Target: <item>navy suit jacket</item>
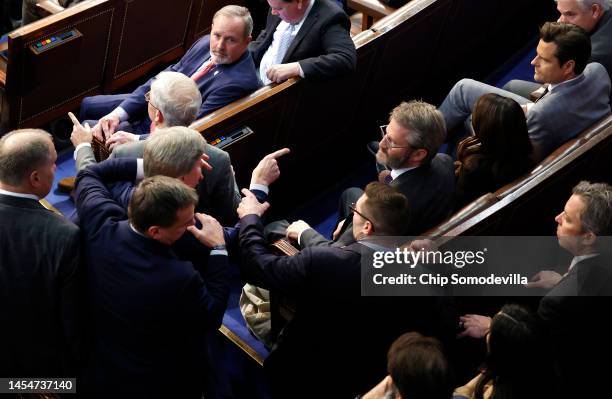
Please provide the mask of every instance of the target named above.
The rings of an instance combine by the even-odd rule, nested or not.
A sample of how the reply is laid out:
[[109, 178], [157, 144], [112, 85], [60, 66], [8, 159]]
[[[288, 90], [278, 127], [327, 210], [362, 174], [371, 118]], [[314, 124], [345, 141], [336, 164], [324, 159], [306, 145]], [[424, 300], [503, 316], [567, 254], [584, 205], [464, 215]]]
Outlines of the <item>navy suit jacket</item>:
[[[83, 226], [81, 230], [86, 242], [87, 286], [93, 321], [93, 352], [86, 371], [85, 392], [92, 390], [85, 395], [106, 397], [118, 395], [137, 397], [186, 397], [201, 398], [201, 385], [204, 362], [204, 333], [219, 328], [226, 305], [229, 293], [227, 278], [228, 261], [226, 255], [211, 256], [202, 276], [191, 262], [179, 260], [171, 248], [137, 233], [130, 227], [125, 209], [112, 200], [98, 173], [99, 165], [93, 165], [79, 173], [76, 184], [76, 204]], [[119, 180], [128, 176], [115, 175]]]
[[[217, 65], [196, 82], [202, 96], [202, 103], [198, 116], [198, 119], [256, 90], [260, 85], [256, 69], [248, 51], [234, 63], [227, 65]], [[178, 63], [168, 67], [166, 71], [179, 72], [191, 77], [204, 62], [210, 58], [210, 53], [209, 49], [210, 37], [207, 35], [195, 42]], [[143, 95], [149, 91], [153, 78], [139, 87], [126, 99], [120, 105], [130, 116], [131, 121], [146, 115], [147, 105]]]
[[350, 398], [366, 391], [385, 375], [386, 364], [385, 355], [391, 342], [404, 331], [417, 331], [436, 336], [439, 316], [436, 298], [422, 298], [415, 307], [415, 298], [389, 297], [366, 297], [361, 295], [362, 257], [373, 251], [368, 246], [355, 242], [345, 247], [320, 247], [306, 248], [294, 256], [277, 256], [271, 252], [265, 239], [261, 219], [255, 215], [247, 215], [240, 220], [241, 275], [245, 281], [293, 299], [296, 303], [294, 316], [283, 329], [263, 366], [271, 380], [272, 396], [282, 398], [307, 398], [320, 397], [320, 387], [326, 386], [326, 397]]
[[[356, 52], [354, 43], [350, 36], [350, 20], [346, 14], [335, 2], [328, 0], [316, 0], [311, 10], [283, 58], [282, 63], [299, 62], [304, 74], [307, 79], [319, 79], [345, 75], [353, 72], [356, 68]], [[273, 40], [274, 33], [281, 20], [278, 16], [274, 15], [269, 11], [265, 28], [249, 46], [256, 64], [258, 67], [265, 53]]]

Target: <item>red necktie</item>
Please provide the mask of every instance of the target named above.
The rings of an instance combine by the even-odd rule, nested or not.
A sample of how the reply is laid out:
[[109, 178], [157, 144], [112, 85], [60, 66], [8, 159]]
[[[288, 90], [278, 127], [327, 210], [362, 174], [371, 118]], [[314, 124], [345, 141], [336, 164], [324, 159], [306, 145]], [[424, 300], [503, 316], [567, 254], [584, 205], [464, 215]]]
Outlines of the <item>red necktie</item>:
[[197, 72], [192, 76], [192, 80], [193, 80], [196, 82], [203, 76], [212, 69], [215, 65], [215, 63], [211, 60], [206, 67]]

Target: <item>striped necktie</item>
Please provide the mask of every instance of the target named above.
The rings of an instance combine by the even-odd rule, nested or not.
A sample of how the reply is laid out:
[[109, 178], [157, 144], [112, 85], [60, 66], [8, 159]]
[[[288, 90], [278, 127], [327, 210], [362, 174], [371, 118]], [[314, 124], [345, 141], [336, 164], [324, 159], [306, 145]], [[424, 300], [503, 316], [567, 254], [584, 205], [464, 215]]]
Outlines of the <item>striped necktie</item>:
[[275, 59], [273, 64], [281, 64], [283, 60], [290, 45], [292, 37], [292, 34], [296, 26], [291, 24], [283, 31], [279, 40], [279, 44]]

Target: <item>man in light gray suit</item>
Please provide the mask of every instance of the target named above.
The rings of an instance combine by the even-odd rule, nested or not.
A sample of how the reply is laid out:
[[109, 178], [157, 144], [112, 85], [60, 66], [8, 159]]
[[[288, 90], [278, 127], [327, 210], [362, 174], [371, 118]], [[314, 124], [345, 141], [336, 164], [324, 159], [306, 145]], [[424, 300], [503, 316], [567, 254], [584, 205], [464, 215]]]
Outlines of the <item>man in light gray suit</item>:
[[[187, 126], [195, 120], [201, 104], [201, 95], [195, 83], [185, 75], [175, 72], [161, 72], [151, 85], [151, 91], [145, 95], [148, 102], [148, 115], [153, 122], [152, 135], [156, 129], [177, 126]], [[208, 162], [213, 169], [205, 172], [205, 178], [196, 187], [199, 198], [199, 202], [196, 211], [210, 214], [219, 220], [222, 224], [231, 225], [237, 220], [236, 209], [240, 201], [240, 197], [231, 165], [231, 161], [228, 153], [206, 143], [204, 152], [209, 157]], [[71, 138], [75, 149], [76, 170], [81, 170], [95, 161], [89, 138], [74, 134]], [[112, 151], [110, 158], [128, 157], [133, 158], [143, 158], [145, 139], [120, 145], [111, 138], [110, 142]], [[120, 137], [131, 133], [116, 132], [112, 137]]]
[[496, 93], [513, 99], [522, 105], [526, 115], [529, 134], [534, 148], [534, 154], [537, 159], [541, 159], [562, 143], [572, 138], [610, 112], [609, 100], [610, 88], [610, 80], [604, 67], [597, 63], [587, 64], [591, 51], [590, 39], [583, 29], [574, 25], [554, 22], [544, 24], [540, 30], [540, 39], [537, 49], [537, 54], [532, 63], [535, 69], [534, 79], [545, 84], [547, 89], [543, 96], [534, 102], [513, 93], [469, 79], [463, 79], [456, 84], [441, 105], [440, 110], [444, 115], [448, 130], [452, 129], [468, 119], [478, 98], [487, 93]]
[[[609, 76], [612, 76], [612, 37], [612, 2], [609, 0], [555, 0], [557, 3], [557, 9], [560, 14], [558, 22], [569, 23], [576, 25], [582, 28], [590, 35], [591, 45], [591, 56], [590, 61], [600, 63], [607, 69]], [[529, 97], [532, 92], [540, 89], [541, 84], [528, 81], [516, 80], [510, 80], [503, 88], [524, 97]]]

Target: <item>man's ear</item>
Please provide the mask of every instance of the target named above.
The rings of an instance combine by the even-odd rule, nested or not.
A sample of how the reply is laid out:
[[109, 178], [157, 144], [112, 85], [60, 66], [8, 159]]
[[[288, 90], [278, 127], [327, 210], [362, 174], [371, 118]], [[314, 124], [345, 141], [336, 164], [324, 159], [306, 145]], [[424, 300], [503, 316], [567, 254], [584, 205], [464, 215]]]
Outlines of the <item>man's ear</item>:
[[38, 170], [33, 170], [30, 174], [28, 178], [29, 185], [34, 188], [36, 188], [40, 187], [41, 183], [41, 179]]
[[249, 45], [248, 44], [252, 41], [252, 36], [248, 35], [250, 36], [247, 36], [245, 40], [245, 44]]
[[367, 219], [362, 229], [362, 233], [363, 232], [365, 236], [370, 236], [374, 234], [374, 227], [372, 223], [369, 221]]
[[425, 158], [427, 157], [428, 153], [429, 152], [425, 149], [420, 148], [416, 150], [415, 150], [412, 155], [412, 160], [418, 163], [418, 164], [422, 163]]
[[156, 124], [158, 126], [164, 122], [164, 117], [162, 112], [156, 109], [155, 112], [154, 121]]
[[604, 12], [602, 6], [599, 4], [592, 4], [591, 7], [591, 12], [593, 16], [595, 19], [599, 19], [603, 14]]
[[571, 76], [575, 74], [577, 74], [575, 70], [575, 68], [576, 64], [574, 60], [568, 60], [564, 65], [563, 63], [562, 69], [565, 75], [567, 76]]
[[594, 246], [596, 241], [597, 237], [593, 232], [590, 231], [582, 235], [583, 240], [583, 244], [587, 246]]
[[151, 226], [147, 229], [146, 234], [146, 235], [153, 239], [158, 240], [160, 237], [160, 227], [158, 226]]

